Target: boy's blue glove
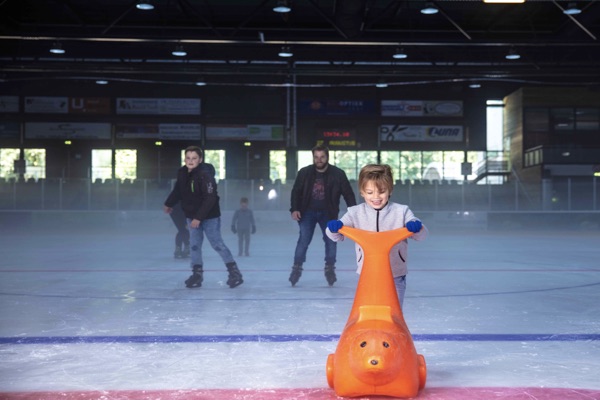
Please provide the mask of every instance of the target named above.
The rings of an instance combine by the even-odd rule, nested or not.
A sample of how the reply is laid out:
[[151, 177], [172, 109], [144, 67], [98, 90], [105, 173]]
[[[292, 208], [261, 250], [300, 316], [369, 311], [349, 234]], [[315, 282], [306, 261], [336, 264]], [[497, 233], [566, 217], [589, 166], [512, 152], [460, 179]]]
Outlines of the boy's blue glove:
[[343, 227], [343, 224], [341, 220], [330, 220], [327, 224], [327, 226], [332, 233], [336, 233], [340, 230], [339, 229]]
[[406, 223], [406, 226], [407, 230], [413, 233], [417, 233], [421, 230], [422, 226], [422, 225], [421, 221], [417, 220], [413, 220]]

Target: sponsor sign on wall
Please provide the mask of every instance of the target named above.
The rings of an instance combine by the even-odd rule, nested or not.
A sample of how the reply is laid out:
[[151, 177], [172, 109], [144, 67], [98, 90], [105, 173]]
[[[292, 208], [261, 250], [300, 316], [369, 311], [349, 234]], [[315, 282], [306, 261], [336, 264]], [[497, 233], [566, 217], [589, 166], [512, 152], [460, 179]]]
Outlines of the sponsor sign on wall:
[[209, 139], [232, 140], [251, 140], [255, 141], [266, 140], [283, 140], [283, 133], [284, 129], [283, 125], [212, 125], [206, 127], [206, 138]]
[[116, 113], [124, 115], [200, 115], [201, 109], [201, 100], [192, 98], [116, 98]]
[[358, 100], [354, 99], [338, 100], [314, 99], [305, 99], [298, 102], [298, 113], [302, 115], [327, 116], [355, 116], [376, 115], [376, 102], [369, 100]]
[[463, 127], [451, 125], [381, 125], [379, 129], [381, 143], [388, 142], [459, 142], [463, 141]]
[[14, 113], [19, 112], [19, 97], [17, 96], [0, 96], [0, 113]]
[[0, 139], [20, 139], [20, 124], [16, 122], [0, 122]]
[[381, 116], [388, 116], [419, 117], [425, 116], [446, 117], [459, 117], [463, 116], [463, 105], [462, 101], [431, 101], [409, 100], [381, 100]]
[[117, 124], [115, 127], [116, 138], [129, 139], [133, 138], [137, 139], [141, 138], [152, 139], [194, 140], [201, 140], [201, 124]]
[[110, 113], [110, 102], [109, 98], [97, 97], [66, 97], [44, 96], [30, 96], [24, 98], [24, 109], [26, 113], [59, 114], [84, 114], [105, 115]]
[[55, 123], [31, 122], [25, 124], [25, 138], [30, 139], [111, 139], [111, 127], [110, 123], [77, 123], [61, 122]]

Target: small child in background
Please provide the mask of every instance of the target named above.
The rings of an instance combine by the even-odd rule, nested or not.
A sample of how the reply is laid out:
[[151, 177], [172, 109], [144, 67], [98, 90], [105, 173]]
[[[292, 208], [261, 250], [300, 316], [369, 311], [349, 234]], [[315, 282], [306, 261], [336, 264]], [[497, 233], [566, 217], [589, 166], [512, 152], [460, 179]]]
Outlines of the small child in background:
[[[359, 175], [358, 186], [361, 194], [365, 202], [348, 208], [346, 214], [342, 216], [340, 220], [329, 220], [326, 233], [329, 238], [336, 242], [344, 240], [344, 236], [337, 232], [344, 226], [375, 232], [388, 231], [405, 227], [415, 234], [410, 237], [415, 240], [422, 240], [426, 238], [429, 230], [415, 216], [408, 206], [390, 201], [394, 183], [391, 167], [387, 165], [369, 164], [362, 168]], [[406, 239], [394, 245], [390, 253], [390, 263], [400, 304], [402, 308], [406, 285], [408, 243]], [[362, 248], [356, 243], [355, 248], [358, 267], [356, 272], [360, 274], [364, 257]]]
[[246, 197], [242, 197], [240, 201], [240, 208], [235, 211], [232, 221], [231, 228], [233, 233], [238, 235], [238, 256], [243, 256], [241, 255], [249, 256], [250, 235], [256, 232], [255, 222], [252, 210], [248, 208], [248, 200]]

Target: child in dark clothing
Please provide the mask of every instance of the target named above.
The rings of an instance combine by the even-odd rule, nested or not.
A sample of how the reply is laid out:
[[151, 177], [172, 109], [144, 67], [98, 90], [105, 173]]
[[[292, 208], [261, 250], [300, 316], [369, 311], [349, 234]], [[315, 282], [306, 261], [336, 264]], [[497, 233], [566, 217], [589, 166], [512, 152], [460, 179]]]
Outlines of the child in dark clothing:
[[236, 210], [233, 217], [231, 228], [233, 233], [238, 235], [238, 256], [243, 256], [241, 255], [249, 256], [250, 234], [254, 234], [256, 230], [255, 222], [252, 210], [248, 208], [248, 199], [244, 196], [240, 201], [240, 209]]

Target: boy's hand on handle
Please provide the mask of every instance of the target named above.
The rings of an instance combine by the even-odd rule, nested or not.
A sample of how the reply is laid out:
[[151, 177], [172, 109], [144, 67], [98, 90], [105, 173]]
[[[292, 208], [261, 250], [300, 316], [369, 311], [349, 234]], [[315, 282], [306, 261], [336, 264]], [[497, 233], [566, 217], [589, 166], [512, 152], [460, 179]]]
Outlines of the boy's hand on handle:
[[413, 233], [417, 233], [422, 229], [422, 225], [421, 221], [417, 220], [413, 220], [406, 223], [406, 226], [407, 230]]
[[343, 224], [341, 220], [332, 220], [327, 223], [327, 226], [332, 233], [337, 233], [343, 226]]

